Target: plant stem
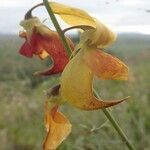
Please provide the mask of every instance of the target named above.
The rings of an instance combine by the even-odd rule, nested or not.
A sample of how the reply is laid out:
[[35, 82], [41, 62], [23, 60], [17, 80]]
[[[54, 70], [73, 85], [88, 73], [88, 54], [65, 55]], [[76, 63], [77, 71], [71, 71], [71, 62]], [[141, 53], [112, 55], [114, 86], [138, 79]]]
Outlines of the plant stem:
[[67, 41], [64, 35], [62, 30], [61, 29], [60, 25], [59, 25], [57, 20], [53, 12], [52, 8], [51, 8], [49, 3], [48, 0], [43, 0], [43, 3], [45, 6], [52, 21], [60, 37], [62, 42], [69, 57], [71, 56], [71, 50], [68, 44], [67, 45]]
[[[43, 2], [46, 8], [53, 23], [59, 35], [60, 36], [63, 43], [65, 47], [67, 53], [70, 58], [71, 55], [71, 51], [68, 45], [65, 37], [60, 27], [60, 25], [59, 25], [53, 12], [48, 1], [49, 0], [43, 0]], [[123, 131], [119, 125], [115, 120], [110, 111], [104, 108], [103, 110], [102, 108], [103, 113], [104, 113], [111, 123], [122, 139], [125, 143], [129, 150], [134, 150], [134, 148], [128, 138]], [[96, 91], [94, 89], [94, 92], [97, 98], [100, 98]]]
[[[118, 133], [122, 139], [123, 142], [125, 143], [129, 150], [134, 150], [135, 149], [132, 145], [128, 138], [119, 125], [116, 121], [114, 117], [112, 115], [110, 111], [105, 108], [102, 109], [103, 112], [109, 120], [115, 129]], [[96, 91], [95, 89], [94, 92], [94, 93], [97, 98], [100, 98], [97, 92]]]

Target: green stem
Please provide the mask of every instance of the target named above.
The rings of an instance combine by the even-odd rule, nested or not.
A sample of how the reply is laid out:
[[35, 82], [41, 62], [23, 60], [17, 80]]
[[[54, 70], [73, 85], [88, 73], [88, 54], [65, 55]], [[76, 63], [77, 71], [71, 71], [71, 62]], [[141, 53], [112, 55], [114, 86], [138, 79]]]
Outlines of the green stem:
[[60, 25], [59, 25], [57, 20], [53, 12], [52, 8], [51, 8], [49, 3], [48, 0], [43, 0], [43, 4], [44, 4], [51, 19], [60, 37], [62, 42], [63, 43], [65, 48], [68, 55], [69, 56], [71, 56], [71, 50], [68, 44], [67, 45], [67, 41], [64, 35], [62, 30], [61, 29]]
[[[112, 115], [110, 111], [105, 108], [102, 109], [103, 112], [109, 120], [115, 129], [118, 133], [122, 139], [123, 142], [125, 143], [129, 150], [134, 150], [135, 149], [132, 145], [128, 138], [119, 125], [115, 120], [115, 119]], [[100, 98], [97, 92], [94, 90], [94, 93], [97, 98]]]
[[[68, 45], [65, 37], [60, 27], [60, 25], [59, 25], [53, 12], [48, 1], [49, 0], [43, 0], [43, 2], [46, 8], [53, 23], [59, 35], [60, 36], [63, 43], [65, 47], [66, 51], [67, 52], [69, 57], [71, 56], [71, 51]], [[125, 143], [129, 150], [134, 150], [134, 148], [125, 134], [119, 125], [115, 120], [111, 113], [110, 112], [110, 111], [104, 108], [103, 110], [102, 108], [103, 113], [104, 113], [111, 123], [122, 139]], [[94, 92], [97, 98], [99, 98], [99, 96], [95, 90]]]

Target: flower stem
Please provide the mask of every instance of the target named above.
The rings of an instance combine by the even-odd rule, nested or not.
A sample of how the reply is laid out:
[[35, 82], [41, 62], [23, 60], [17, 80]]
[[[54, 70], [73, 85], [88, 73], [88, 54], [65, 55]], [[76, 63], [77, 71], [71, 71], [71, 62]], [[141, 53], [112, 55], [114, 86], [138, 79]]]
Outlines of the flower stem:
[[[59, 25], [57, 20], [52, 10], [48, 1], [49, 0], [43, 0], [43, 2], [45, 6], [52, 21], [62, 41], [65, 47], [67, 53], [70, 58], [71, 54], [71, 50], [67, 43], [66, 39], [62, 30], [61, 29], [60, 25]], [[111, 123], [122, 139], [125, 143], [129, 150], [134, 150], [134, 148], [128, 138], [123, 131], [119, 125], [115, 120], [110, 111], [104, 108], [103, 110], [102, 108], [103, 113], [104, 113]], [[94, 92], [97, 98], [99, 98], [99, 96], [95, 90], [94, 91]]]
[[60, 37], [62, 42], [69, 57], [71, 56], [71, 50], [68, 44], [67, 45], [67, 41], [64, 35], [62, 30], [61, 29], [60, 25], [59, 25], [57, 20], [53, 12], [52, 8], [51, 8], [49, 3], [48, 0], [43, 0], [43, 4], [44, 4], [51, 19]]
[[[123, 142], [125, 143], [129, 150], [135, 150], [135, 149], [131, 143], [128, 138], [119, 125], [116, 121], [114, 117], [112, 115], [110, 111], [105, 108], [102, 109], [103, 112], [109, 120], [115, 129], [118, 133], [122, 139]], [[100, 98], [97, 92], [96, 91], [95, 89], [94, 92], [94, 93], [97, 98]]]

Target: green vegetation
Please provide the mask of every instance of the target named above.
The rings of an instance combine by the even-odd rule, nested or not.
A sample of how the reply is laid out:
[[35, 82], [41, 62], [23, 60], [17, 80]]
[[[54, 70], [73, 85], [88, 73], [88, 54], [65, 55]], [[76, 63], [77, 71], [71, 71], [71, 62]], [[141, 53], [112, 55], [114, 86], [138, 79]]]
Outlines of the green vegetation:
[[[33, 76], [34, 72], [50, 66], [51, 62], [48, 60], [41, 61], [37, 58], [29, 59], [19, 55], [18, 52], [20, 46], [22, 42], [16, 35], [2, 35], [0, 38], [0, 110], [0, 150], [40, 150], [45, 134], [45, 130], [43, 120], [44, 90], [54, 85], [58, 82], [58, 75], [51, 77], [41, 77]], [[150, 150], [150, 108], [149, 110], [150, 102], [150, 95], [149, 91], [150, 87], [150, 81], [149, 77], [150, 71], [149, 65], [150, 53], [150, 36], [135, 34], [122, 34], [118, 36], [118, 41], [110, 48], [106, 50], [108, 52], [117, 56], [126, 62], [130, 69], [130, 74], [129, 81], [104, 81], [95, 79], [95, 87], [103, 99], [121, 98], [129, 95], [131, 96], [130, 100], [112, 108], [111, 109], [116, 119], [133, 143], [137, 150]], [[87, 112], [76, 109], [68, 104], [61, 107], [61, 109], [73, 124], [73, 130], [68, 139], [60, 146], [59, 150], [122, 150], [126, 149], [125, 144], [119, 139], [118, 135], [104, 115], [100, 110]]]

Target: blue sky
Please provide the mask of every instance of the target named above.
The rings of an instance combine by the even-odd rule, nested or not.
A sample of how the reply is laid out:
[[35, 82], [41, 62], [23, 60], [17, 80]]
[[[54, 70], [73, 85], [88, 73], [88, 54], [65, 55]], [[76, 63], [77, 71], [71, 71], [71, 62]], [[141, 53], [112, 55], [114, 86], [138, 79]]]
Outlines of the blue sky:
[[[96, 17], [100, 20], [105, 23], [115, 31], [118, 32], [137, 32], [146, 34], [150, 34], [150, 4], [150, 0], [54, 0], [57, 2], [63, 3], [71, 6], [80, 8], [85, 10], [89, 12], [92, 16]], [[0, 33], [18, 33], [21, 28], [19, 25], [19, 23], [23, 18], [26, 11], [36, 4], [42, 2], [42, 0], [0, 0], [0, 20], [1, 18], [0, 27]], [[48, 16], [43, 6], [35, 11], [34, 10], [34, 15], [36, 15], [40, 16], [40, 18], [44, 20], [44, 18], [48, 17]]]

